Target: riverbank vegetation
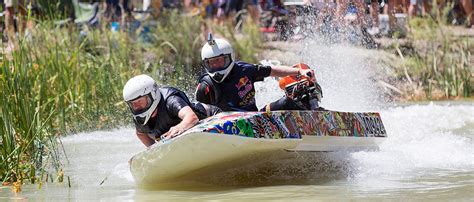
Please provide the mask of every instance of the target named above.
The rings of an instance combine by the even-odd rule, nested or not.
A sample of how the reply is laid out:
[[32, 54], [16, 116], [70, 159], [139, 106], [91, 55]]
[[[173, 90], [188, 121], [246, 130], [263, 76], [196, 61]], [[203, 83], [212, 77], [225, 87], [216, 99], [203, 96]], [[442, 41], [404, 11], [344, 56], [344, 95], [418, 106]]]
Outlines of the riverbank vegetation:
[[391, 79], [396, 81], [395, 85], [399, 94], [396, 98], [398, 100], [407, 100], [414, 101], [467, 98], [474, 95], [474, 60], [473, 56], [474, 46], [474, 35], [460, 33], [465, 29], [460, 28], [456, 28], [449, 24], [447, 19], [449, 8], [442, 12], [435, 11], [431, 17], [419, 18], [414, 18], [409, 20], [407, 37], [400, 43], [395, 43], [390, 47], [384, 49], [397, 55], [399, 62], [388, 63], [394, 68], [395, 73]]
[[[113, 32], [108, 29], [85, 28], [74, 25], [57, 26], [50, 21], [37, 21], [34, 29], [29, 36], [20, 40], [15, 51], [7, 54], [2, 53], [0, 60], [0, 87], [2, 94], [0, 101], [0, 120], [2, 124], [0, 128], [0, 159], [0, 178], [4, 184], [28, 182], [33, 183], [53, 179], [52, 175], [63, 176], [61, 161], [62, 149], [58, 136], [80, 131], [114, 127], [131, 123], [127, 108], [122, 99], [122, 89], [125, 82], [136, 74], [148, 74], [162, 84], [167, 84], [190, 90], [194, 88], [196, 78], [199, 73], [200, 49], [205, 40], [200, 31], [204, 22], [198, 18], [194, 18], [170, 12], [162, 14], [169, 20], [145, 27], [151, 31], [145, 33], [138, 30]], [[256, 47], [259, 37], [252, 34], [237, 36], [229, 29], [216, 29], [217, 34], [229, 37], [236, 46], [237, 54], [249, 61], [255, 61]], [[244, 29], [249, 33], [257, 33], [254, 25], [249, 25]]]
[[[244, 25], [243, 34], [235, 34], [232, 26], [218, 26], [195, 17], [178, 14], [174, 12], [164, 12], [159, 22], [149, 23], [145, 22], [137, 28], [113, 32], [105, 25], [99, 28], [83, 27], [72, 24], [59, 26], [50, 21], [37, 21], [30, 35], [20, 40], [17, 49], [7, 54], [2, 53], [0, 60], [0, 88], [3, 95], [0, 99], [0, 143], [0, 179], [5, 183], [39, 182], [54, 179], [58, 181], [64, 177], [62, 172], [60, 135], [119, 126], [131, 123], [130, 117], [122, 97], [122, 89], [125, 82], [134, 75], [145, 73], [153, 77], [161, 84], [176, 86], [192, 95], [200, 70], [200, 49], [205, 40], [202, 30], [208, 29], [230, 40], [239, 58], [244, 61], [257, 62], [256, 54], [262, 51], [259, 30], [253, 25]], [[383, 50], [395, 54], [398, 58], [396, 63], [391, 63], [394, 73], [390, 79], [396, 82], [391, 87], [398, 93], [395, 97], [405, 100], [417, 100], [468, 97], [473, 96], [473, 62], [472, 53], [474, 45], [472, 37], [461, 37], [453, 32], [441, 17], [409, 20], [410, 27], [405, 43], [397, 43]]]

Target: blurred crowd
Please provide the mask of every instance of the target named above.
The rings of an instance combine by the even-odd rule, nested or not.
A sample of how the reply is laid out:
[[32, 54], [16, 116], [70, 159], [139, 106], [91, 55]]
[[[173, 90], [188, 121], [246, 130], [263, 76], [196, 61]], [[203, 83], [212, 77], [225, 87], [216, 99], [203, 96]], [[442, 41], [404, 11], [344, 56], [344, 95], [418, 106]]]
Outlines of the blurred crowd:
[[[166, 10], [176, 10], [180, 13], [192, 16], [199, 16], [207, 21], [213, 21], [218, 24], [231, 23], [237, 25], [243, 20], [249, 19], [260, 26], [262, 32], [279, 32], [289, 34], [288, 29], [294, 26], [298, 26], [295, 19], [303, 16], [299, 25], [311, 30], [321, 29], [328, 24], [336, 30], [344, 28], [349, 23], [357, 26], [367, 31], [372, 36], [381, 36], [381, 26], [380, 19], [388, 19], [384, 34], [389, 36], [396, 30], [397, 18], [409, 18], [417, 16], [424, 17], [432, 17], [436, 12], [447, 13], [446, 19], [452, 24], [463, 25], [470, 28], [474, 20], [472, 7], [474, 0], [100, 0], [57, 0], [71, 6], [71, 17], [68, 21], [91, 24], [104, 23], [117, 30], [126, 22], [133, 20], [143, 21], [148, 20], [159, 20], [160, 14]], [[32, 25], [24, 17], [35, 12], [29, 12], [42, 7], [39, 2], [55, 2], [51, 0], [0, 0], [2, 7], [0, 17], [2, 36], [2, 41], [8, 41], [8, 47], [12, 48], [17, 37], [28, 34], [28, 30]]]

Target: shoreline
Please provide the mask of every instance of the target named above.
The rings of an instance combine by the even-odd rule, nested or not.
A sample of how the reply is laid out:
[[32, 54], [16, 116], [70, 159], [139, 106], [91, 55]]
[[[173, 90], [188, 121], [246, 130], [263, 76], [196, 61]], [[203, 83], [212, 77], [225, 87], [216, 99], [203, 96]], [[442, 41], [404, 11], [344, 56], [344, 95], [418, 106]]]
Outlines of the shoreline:
[[[439, 43], [434, 40], [415, 39], [411, 36], [403, 38], [391, 38], [383, 37], [374, 39], [378, 46], [375, 50], [342, 43], [337, 44], [329, 44], [316, 37], [311, 40], [287, 41], [288, 42], [276, 41], [268, 41], [264, 43], [262, 52], [257, 56], [258, 60], [267, 59], [277, 59], [283, 64], [289, 65], [301, 61], [306, 61], [309, 59], [302, 56], [302, 50], [306, 49], [306, 46], [318, 46], [323, 49], [321, 52], [330, 52], [336, 47], [346, 47], [363, 56], [366, 61], [367, 65], [375, 74], [369, 79], [373, 79], [385, 98], [397, 102], [401, 102], [446, 101], [454, 101], [461, 100], [474, 101], [474, 94], [471, 89], [466, 98], [464, 95], [450, 96], [446, 96], [447, 92], [436, 88], [431, 89], [427, 92], [428, 85], [417, 77], [416, 71], [420, 71], [414, 67], [408, 66], [411, 59], [418, 57], [428, 51], [428, 45], [421, 46], [418, 44]], [[449, 31], [449, 40], [454, 41], [467, 39], [468, 47], [467, 51], [470, 53], [472, 49], [468, 49], [474, 44], [474, 29], [472, 29], [456, 26], [441, 26], [439, 30]], [[474, 75], [472, 69], [474, 66], [474, 57], [471, 56], [467, 65], [471, 67], [471, 78], [470, 87], [472, 84]], [[454, 53], [456, 57], [463, 53]], [[426, 62], [421, 65], [428, 65]]]

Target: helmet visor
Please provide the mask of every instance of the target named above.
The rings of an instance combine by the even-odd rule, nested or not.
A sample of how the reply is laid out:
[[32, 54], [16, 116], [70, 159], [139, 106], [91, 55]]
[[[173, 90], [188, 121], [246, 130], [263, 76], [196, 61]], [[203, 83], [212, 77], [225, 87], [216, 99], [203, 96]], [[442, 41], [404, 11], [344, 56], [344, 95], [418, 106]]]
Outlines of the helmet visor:
[[221, 55], [214, 57], [205, 59], [203, 62], [204, 62], [204, 67], [209, 73], [213, 73], [215, 72], [224, 70], [228, 68], [232, 62], [231, 55], [229, 54], [224, 54], [226, 55]]
[[131, 101], [127, 101], [127, 103], [132, 113], [132, 114], [137, 115], [141, 114], [147, 111], [151, 106], [153, 102], [153, 99], [151, 93], [148, 94], [143, 96], [141, 96]]

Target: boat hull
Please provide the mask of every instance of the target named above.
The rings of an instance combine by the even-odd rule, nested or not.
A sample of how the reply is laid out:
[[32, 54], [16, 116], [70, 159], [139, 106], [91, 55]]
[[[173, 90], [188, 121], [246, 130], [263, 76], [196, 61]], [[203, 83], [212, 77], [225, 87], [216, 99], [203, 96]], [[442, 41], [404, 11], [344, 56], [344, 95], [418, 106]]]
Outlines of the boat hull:
[[222, 113], [202, 121], [184, 134], [172, 139], [161, 141], [150, 148], [133, 156], [130, 162], [131, 173], [139, 185], [152, 186], [189, 181], [207, 175], [221, 171], [251, 164], [270, 156], [285, 159], [289, 157], [284, 153], [305, 152], [351, 151], [356, 150], [378, 149], [378, 144], [385, 139], [386, 133], [378, 113], [359, 113], [324, 111], [282, 111], [268, 113], [262, 112]]

